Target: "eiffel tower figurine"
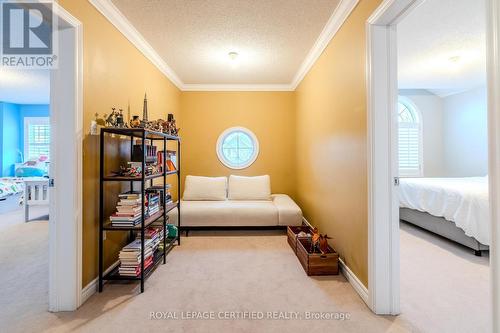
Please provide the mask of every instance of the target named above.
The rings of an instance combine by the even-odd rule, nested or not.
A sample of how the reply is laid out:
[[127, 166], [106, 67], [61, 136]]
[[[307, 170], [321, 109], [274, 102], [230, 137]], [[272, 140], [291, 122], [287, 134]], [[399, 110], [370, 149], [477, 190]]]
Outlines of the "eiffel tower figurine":
[[143, 109], [143, 121], [147, 122], [148, 121], [148, 117], [147, 102], [147, 98], [146, 93], [145, 93]]
[[141, 127], [143, 128], [147, 128], [148, 126], [148, 118], [147, 101], [147, 97], [145, 92], [145, 94], [143, 108], [143, 118], [141, 122]]

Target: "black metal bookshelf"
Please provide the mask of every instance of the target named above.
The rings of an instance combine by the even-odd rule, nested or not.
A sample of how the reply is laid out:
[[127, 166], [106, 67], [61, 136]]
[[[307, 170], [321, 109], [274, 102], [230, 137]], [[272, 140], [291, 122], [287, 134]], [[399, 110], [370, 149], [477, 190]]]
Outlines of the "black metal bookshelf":
[[[168, 175], [177, 175], [177, 193], [179, 198], [180, 188], [180, 165], [181, 141], [179, 137], [140, 128], [108, 128], [101, 128], [100, 145], [100, 184], [99, 207], [99, 292], [102, 292], [104, 281], [109, 280], [132, 281], [140, 281], [141, 294], [144, 290], [145, 281], [160, 263], [165, 264], [167, 255], [176, 244], [180, 246], [180, 200], [170, 203], [166, 203], [165, 197]], [[108, 217], [104, 215], [105, 190], [104, 186], [105, 182], [130, 182], [130, 191], [134, 191], [134, 185], [139, 182], [142, 201], [141, 222], [135, 227], [113, 226]], [[118, 271], [119, 264], [104, 275], [104, 233], [110, 231], [129, 232], [129, 240], [133, 240], [136, 232], [141, 232], [141, 271], [140, 276], [121, 276]], [[105, 141], [109, 133], [130, 139], [130, 155], [131, 161], [134, 144], [134, 139], [141, 139], [142, 151], [142, 174], [137, 177], [128, 177], [109, 175], [105, 175]], [[164, 236], [163, 241], [163, 251], [157, 250], [153, 255], [153, 264], [144, 270], [145, 231], [148, 226], [162, 218]], [[156, 213], [150, 216], [146, 216], [146, 209], [144, 201], [148, 180], [151, 187], [153, 183], [153, 179], [163, 178], [163, 207]], [[150, 175], [145, 175], [146, 165], [146, 140], [151, 143], [163, 141], [163, 159], [162, 172]], [[177, 141], [177, 171], [167, 171], [167, 141]], [[168, 238], [167, 222], [168, 218], [168, 212], [176, 208], [178, 209], [178, 227], [177, 238]]]

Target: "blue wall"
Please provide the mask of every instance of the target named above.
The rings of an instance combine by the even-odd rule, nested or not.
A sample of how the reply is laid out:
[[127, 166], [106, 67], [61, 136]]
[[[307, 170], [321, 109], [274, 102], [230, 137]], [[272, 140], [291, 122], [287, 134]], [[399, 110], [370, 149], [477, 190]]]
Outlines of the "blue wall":
[[0, 129], [1, 133], [0, 138], [0, 176], [14, 176], [14, 163], [21, 162], [21, 157], [19, 153], [24, 151], [24, 117], [48, 117], [50, 113], [49, 105], [25, 105], [0, 102]]

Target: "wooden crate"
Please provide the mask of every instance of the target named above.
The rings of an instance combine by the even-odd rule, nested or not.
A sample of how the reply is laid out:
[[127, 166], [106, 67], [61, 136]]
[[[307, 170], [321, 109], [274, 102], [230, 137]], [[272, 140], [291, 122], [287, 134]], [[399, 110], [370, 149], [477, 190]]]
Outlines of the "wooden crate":
[[295, 253], [296, 253], [297, 243], [297, 235], [302, 231], [312, 234], [312, 230], [313, 229], [308, 226], [288, 226], [287, 229], [287, 239], [288, 243]]
[[339, 257], [337, 253], [329, 245], [329, 253], [323, 255], [318, 253], [310, 253], [311, 246], [311, 242], [309, 238], [297, 238], [297, 249], [296, 254], [308, 276], [321, 275], [338, 275], [339, 271], [339, 266], [338, 261]]

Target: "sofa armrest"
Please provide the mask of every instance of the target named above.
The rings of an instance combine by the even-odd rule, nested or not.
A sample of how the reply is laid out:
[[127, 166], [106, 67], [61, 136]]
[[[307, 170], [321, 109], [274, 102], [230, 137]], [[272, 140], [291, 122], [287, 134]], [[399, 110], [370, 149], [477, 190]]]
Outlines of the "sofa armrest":
[[272, 197], [273, 202], [276, 207], [278, 211], [279, 218], [278, 225], [285, 225], [298, 226], [302, 224], [302, 212], [300, 208], [288, 195], [282, 194], [274, 194], [270, 197]]

